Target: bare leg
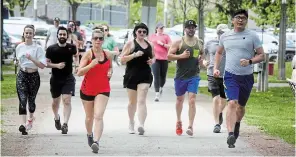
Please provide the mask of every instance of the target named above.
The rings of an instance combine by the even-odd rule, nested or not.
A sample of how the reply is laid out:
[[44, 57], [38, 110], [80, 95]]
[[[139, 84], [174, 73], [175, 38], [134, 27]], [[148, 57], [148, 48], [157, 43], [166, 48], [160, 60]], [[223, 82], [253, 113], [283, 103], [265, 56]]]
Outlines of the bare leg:
[[94, 139], [95, 141], [99, 141], [103, 132], [104, 125], [103, 120], [104, 113], [109, 99], [109, 97], [99, 94], [101, 95], [96, 96], [94, 104], [94, 118], [95, 122], [94, 129]]

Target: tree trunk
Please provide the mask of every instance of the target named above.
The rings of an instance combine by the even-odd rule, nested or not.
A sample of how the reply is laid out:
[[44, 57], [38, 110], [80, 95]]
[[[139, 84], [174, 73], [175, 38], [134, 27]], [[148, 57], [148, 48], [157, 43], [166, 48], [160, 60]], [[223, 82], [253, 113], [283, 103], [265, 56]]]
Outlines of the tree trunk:
[[15, 15], [14, 14], [14, 10], [9, 10], [10, 17], [14, 17]]
[[127, 6], [126, 10], [127, 20], [127, 28], [130, 28], [131, 27], [130, 16], [130, 8], [131, 4], [130, 6], [130, 0], [127, 0]]
[[76, 21], [76, 16], [77, 10], [79, 5], [77, 4], [73, 4], [72, 6], [71, 4], [72, 12], [72, 20], [75, 21]]
[[204, 0], [199, 0], [199, 4], [198, 15], [199, 19], [198, 22], [198, 27], [199, 33], [198, 31], [199, 39], [200, 39], [204, 41], [204, 5], [202, 1]]

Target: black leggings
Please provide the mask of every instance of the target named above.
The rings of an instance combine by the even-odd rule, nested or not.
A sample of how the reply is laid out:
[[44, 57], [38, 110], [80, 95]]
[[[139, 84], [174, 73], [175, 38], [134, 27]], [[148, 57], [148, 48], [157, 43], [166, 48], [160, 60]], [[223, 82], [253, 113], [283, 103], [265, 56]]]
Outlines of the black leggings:
[[156, 60], [154, 64], [152, 66], [154, 78], [154, 82], [155, 92], [159, 92], [160, 87], [162, 88], [164, 85], [166, 81], [166, 77], [168, 68], [168, 61], [166, 60]]
[[19, 115], [25, 115], [27, 114], [27, 110], [26, 106], [28, 101], [29, 111], [30, 113], [34, 113], [35, 111], [36, 106], [35, 102], [36, 96], [38, 92], [40, 85], [40, 77], [38, 72], [31, 73], [27, 73], [22, 71], [19, 71], [18, 75], [17, 73], [16, 84], [17, 92], [19, 100]]

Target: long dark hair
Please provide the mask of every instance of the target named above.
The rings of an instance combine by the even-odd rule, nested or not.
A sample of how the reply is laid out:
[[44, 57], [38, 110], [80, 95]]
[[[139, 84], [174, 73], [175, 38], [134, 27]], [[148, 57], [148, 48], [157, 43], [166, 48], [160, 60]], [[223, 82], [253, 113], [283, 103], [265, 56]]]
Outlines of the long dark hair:
[[34, 25], [26, 25], [24, 28], [24, 29], [22, 37], [22, 42], [25, 42], [24, 33], [26, 28], [29, 28], [33, 30], [33, 33], [35, 33], [35, 29]]
[[[106, 26], [109, 31], [108, 32], [107, 38], [108, 37], [113, 36], [110, 34], [110, 30], [108, 25], [106, 24], [102, 24], [102, 26]], [[103, 32], [105, 31], [104, 29]]]

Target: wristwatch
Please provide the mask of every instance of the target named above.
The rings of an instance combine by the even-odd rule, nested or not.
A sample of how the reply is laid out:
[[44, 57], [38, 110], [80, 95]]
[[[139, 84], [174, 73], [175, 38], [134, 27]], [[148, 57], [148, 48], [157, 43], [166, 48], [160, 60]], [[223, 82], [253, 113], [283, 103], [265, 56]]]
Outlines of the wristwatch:
[[252, 64], [252, 60], [250, 59], [249, 61], [249, 65], [251, 65]]

